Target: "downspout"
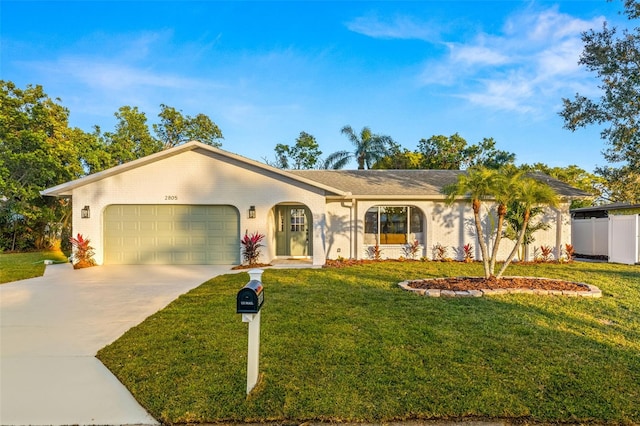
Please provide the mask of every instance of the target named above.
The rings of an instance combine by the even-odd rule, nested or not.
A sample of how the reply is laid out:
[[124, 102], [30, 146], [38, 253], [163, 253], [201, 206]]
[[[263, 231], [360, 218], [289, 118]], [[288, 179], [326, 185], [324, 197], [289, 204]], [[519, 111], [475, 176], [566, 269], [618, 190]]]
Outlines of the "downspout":
[[563, 217], [561, 209], [557, 208], [556, 211], [556, 252], [555, 254], [556, 260], [559, 260], [562, 254], [562, 217]]
[[358, 235], [357, 228], [357, 202], [355, 198], [352, 198], [351, 203], [351, 217], [350, 238], [351, 242], [350, 247], [350, 259], [357, 259], [357, 233]]

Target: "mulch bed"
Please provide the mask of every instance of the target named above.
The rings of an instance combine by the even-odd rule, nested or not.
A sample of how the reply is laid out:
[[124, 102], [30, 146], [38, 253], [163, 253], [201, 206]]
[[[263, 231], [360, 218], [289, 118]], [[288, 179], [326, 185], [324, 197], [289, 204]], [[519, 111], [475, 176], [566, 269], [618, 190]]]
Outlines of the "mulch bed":
[[489, 290], [504, 289], [529, 289], [552, 290], [575, 291], [589, 291], [589, 288], [578, 283], [560, 280], [542, 278], [526, 277], [504, 277], [500, 279], [492, 278], [488, 279], [481, 277], [452, 277], [450, 278], [443, 278], [416, 280], [410, 280], [408, 283], [410, 288], [421, 289], [435, 289], [457, 291], [476, 290], [491, 289]]

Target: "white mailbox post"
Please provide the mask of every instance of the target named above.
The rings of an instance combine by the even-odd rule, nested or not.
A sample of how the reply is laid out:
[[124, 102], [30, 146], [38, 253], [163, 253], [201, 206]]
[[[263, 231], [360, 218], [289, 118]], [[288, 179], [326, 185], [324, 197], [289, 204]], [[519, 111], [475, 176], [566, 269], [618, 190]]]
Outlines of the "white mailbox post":
[[259, 372], [260, 323], [261, 315], [261, 307], [264, 301], [264, 291], [261, 280], [263, 270], [259, 269], [253, 269], [249, 271], [250, 279], [249, 283], [238, 292], [237, 299], [237, 313], [242, 313], [242, 321], [249, 324], [248, 337], [247, 378], [247, 384], [246, 393], [248, 395], [258, 382]]

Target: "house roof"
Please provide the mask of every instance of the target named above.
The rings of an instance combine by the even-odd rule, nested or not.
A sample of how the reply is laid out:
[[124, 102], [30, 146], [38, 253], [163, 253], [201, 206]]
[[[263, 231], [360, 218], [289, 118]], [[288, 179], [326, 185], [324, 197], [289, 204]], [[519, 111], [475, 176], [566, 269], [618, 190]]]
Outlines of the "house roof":
[[[188, 151], [203, 151], [217, 155], [247, 166], [269, 172], [326, 191], [328, 196], [363, 198], [382, 198], [386, 199], [403, 198], [444, 198], [442, 190], [445, 186], [456, 182], [458, 176], [466, 171], [454, 170], [283, 170], [195, 141], [166, 150], [93, 174], [43, 190], [41, 194], [47, 196], [69, 196], [76, 188]], [[548, 184], [563, 198], [580, 198], [589, 197], [587, 193], [541, 173], [533, 173], [533, 177]]]
[[279, 175], [304, 184], [324, 190], [331, 194], [342, 196], [346, 194], [341, 190], [307, 178], [303, 176], [293, 174], [287, 171], [273, 167], [263, 163], [255, 161], [239, 155], [207, 145], [197, 141], [192, 141], [182, 145], [153, 154], [124, 164], [46, 189], [41, 191], [41, 195], [50, 196], [66, 196], [71, 195], [72, 191], [77, 188], [154, 162], [189, 151], [206, 151], [235, 161], [243, 164]]
[[[292, 170], [290, 173], [337, 188], [345, 192], [350, 192], [355, 198], [376, 197], [410, 196], [437, 197], [443, 197], [442, 188], [457, 181], [457, 177], [466, 172], [459, 170]], [[549, 185], [563, 198], [588, 198], [589, 194], [542, 173], [531, 173], [532, 177]]]

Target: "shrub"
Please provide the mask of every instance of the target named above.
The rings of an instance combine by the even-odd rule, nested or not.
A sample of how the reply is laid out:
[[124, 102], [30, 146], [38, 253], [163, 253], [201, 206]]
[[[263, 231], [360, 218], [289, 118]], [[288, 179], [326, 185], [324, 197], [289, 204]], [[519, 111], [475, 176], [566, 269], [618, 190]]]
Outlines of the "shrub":
[[382, 249], [380, 248], [379, 244], [374, 245], [368, 248], [368, 254], [370, 258], [377, 261], [381, 260]]
[[77, 237], [70, 237], [69, 241], [72, 247], [72, 261], [74, 269], [84, 268], [97, 265], [93, 258], [94, 254], [94, 248], [90, 245], [90, 241], [88, 238], [84, 238], [81, 234], [77, 234]]
[[439, 243], [437, 243], [432, 249], [433, 255], [433, 259], [437, 261], [446, 261], [448, 260], [447, 256], [447, 252], [448, 250], [447, 246], [444, 246]]
[[572, 244], [565, 244], [565, 250], [564, 250], [568, 261], [570, 262], [574, 260], [575, 254], [575, 250]]
[[403, 251], [406, 257], [415, 260], [420, 250], [420, 244], [418, 240], [414, 240], [413, 242], [409, 244], [405, 244], [403, 247]]
[[540, 261], [545, 262], [549, 262], [552, 260], [553, 254], [553, 247], [549, 246], [541, 246], [540, 249], [540, 254], [538, 258]]
[[246, 233], [242, 239], [241, 238], [241, 243], [243, 251], [243, 255], [244, 263], [248, 263], [250, 265], [256, 264], [261, 254], [260, 250], [264, 245], [260, 242], [265, 238], [265, 234], [260, 234], [256, 232], [250, 235]]

